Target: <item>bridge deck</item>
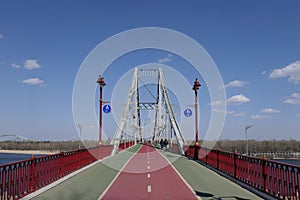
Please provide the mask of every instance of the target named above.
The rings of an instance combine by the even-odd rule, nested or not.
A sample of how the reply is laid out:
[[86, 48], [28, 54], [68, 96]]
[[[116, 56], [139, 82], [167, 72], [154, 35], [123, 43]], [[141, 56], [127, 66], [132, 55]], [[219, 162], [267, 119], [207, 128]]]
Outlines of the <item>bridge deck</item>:
[[87, 169], [77, 174], [44, 192], [34, 197], [33, 195], [27, 196], [26, 199], [98, 199], [192, 199], [260, 199], [260, 198], [243, 188], [195, 162], [181, 156], [145, 145], [137, 145], [128, 150], [120, 153], [95, 164]]

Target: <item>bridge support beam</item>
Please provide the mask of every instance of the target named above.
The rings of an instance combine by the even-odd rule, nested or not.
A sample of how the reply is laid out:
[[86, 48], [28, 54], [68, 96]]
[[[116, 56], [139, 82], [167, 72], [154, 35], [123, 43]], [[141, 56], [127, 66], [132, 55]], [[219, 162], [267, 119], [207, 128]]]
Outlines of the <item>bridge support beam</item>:
[[[129, 135], [129, 134], [134, 137], [136, 137], [136, 132], [140, 133], [139, 119], [135, 119], [139, 117], [137, 104], [138, 96], [138, 70], [139, 69], [135, 68], [131, 86], [128, 96], [127, 102], [123, 111], [123, 113], [118, 126], [116, 130], [115, 134], [111, 143], [114, 147], [112, 153], [113, 156], [117, 153], [120, 143], [122, 137], [122, 133], [125, 134]], [[129, 122], [133, 121], [132, 126], [133, 126], [131, 130], [134, 130], [134, 133], [131, 133], [127, 132], [126, 128], [126, 124], [128, 121], [128, 117], [130, 117]]]

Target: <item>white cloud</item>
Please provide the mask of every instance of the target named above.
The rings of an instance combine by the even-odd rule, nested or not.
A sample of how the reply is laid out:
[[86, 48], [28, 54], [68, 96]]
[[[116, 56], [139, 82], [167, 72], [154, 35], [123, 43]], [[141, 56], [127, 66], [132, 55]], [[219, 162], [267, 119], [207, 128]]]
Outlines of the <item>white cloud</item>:
[[[226, 100], [226, 103], [231, 104], [241, 105], [239, 104], [241, 104], [250, 102], [251, 100], [242, 94], [238, 94], [240, 95], [235, 95]], [[212, 106], [217, 106], [224, 105], [225, 103], [224, 101], [219, 100], [214, 102], [213, 102], [208, 105]]]
[[33, 85], [40, 85], [44, 83], [44, 81], [38, 78], [30, 78], [28, 79], [22, 80], [21, 82], [26, 84]]
[[280, 110], [273, 108], [266, 108], [262, 110], [261, 111], [261, 112], [266, 113], [277, 113], [282, 112]]
[[297, 62], [292, 63], [289, 65], [280, 69], [274, 69], [269, 76], [269, 78], [274, 79], [280, 78], [289, 77], [288, 80], [296, 84], [300, 82], [300, 61], [295, 61]]
[[163, 63], [170, 62], [172, 57], [172, 54], [168, 54], [165, 58], [160, 59], [156, 62], [160, 63]]
[[211, 103], [208, 105], [215, 106], [219, 106], [224, 104], [224, 102], [220, 100], [218, 100], [216, 101]]
[[226, 114], [232, 115], [236, 112], [233, 111], [227, 111]]
[[300, 104], [300, 93], [294, 93], [292, 94], [283, 101], [283, 103], [290, 104]]
[[265, 75], [266, 73], [265, 69], [264, 71], [261, 72], [262, 75]]
[[232, 114], [234, 113], [234, 111], [230, 111], [220, 110], [216, 108], [212, 110], [214, 111], [213, 112], [219, 113]]
[[227, 103], [232, 104], [240, 104], [250, 102], [251, 100], [242, 94], [238, 94], [240, 95], [235, 95], [231, 97], [228, 99], [227, 98]]
[[234, 113], [233, 115], [238, 117], [242, 117], [245, 116], [245, 113]]
[[252, 118], [250, 119], [258, 119], [256, 120], [269, 118], [272, 116], [268, 115], [255, 115], [250, 117]]
[[226, 114], [235, 116], [240, 117], [245, 116], [245, 114], [243, 113], [237, 113], [234, 111], [226, 111], [217, 109], [213, 109], [214, 112], [221, 113], [225, 113]]
[[4, 39], [4, 37], [0, 32], [0, 39]]
[[24, 65], [25, 69], [28, 69], [29, 70], [41, 68], [41, 66], [38, 62], [38, 60], [29, 59], [25, 61]]
[[18, 69], [20, 68], [20, 65], [13, 63], [12, 62], [11, 67]]
[[241, 87], [245, 85], [246, 84], [248, 83], [245, 81], [235, 80], [228, 83], [229, 84], [224, 85], [224, 88], [237, 87]]

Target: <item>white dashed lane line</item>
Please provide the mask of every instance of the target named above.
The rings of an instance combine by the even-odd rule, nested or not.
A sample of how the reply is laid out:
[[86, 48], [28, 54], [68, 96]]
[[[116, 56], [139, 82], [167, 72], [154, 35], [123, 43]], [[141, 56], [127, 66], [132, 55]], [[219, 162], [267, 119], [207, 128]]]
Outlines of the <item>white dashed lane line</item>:
[[[150, 184], [150, 177], [151, 177], [150, 173], [147, 173], [147, 178], [149, 179], [149, 183], [147, 187], [148, 194], [149, 193], [151, 193], [152, 188]], [[150, 170], [150, 158], [148, 148], [147, 149], [147, 169]]]
[[151, 190], [151, 185], [148, 185], [148, 191], [150, 194]]

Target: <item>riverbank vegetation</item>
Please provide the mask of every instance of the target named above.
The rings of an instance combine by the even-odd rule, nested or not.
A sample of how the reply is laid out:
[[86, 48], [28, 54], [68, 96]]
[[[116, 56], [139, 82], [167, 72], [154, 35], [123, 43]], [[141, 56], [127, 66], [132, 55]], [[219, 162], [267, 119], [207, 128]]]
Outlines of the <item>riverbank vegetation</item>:
[[[0, 149], [11, 150], [33, 150], [56, 151], [65, 151], [74, 150], [79, 148], [86, 148], [96, 146], [98, 145], [98, 141], [91, 140], [89, 141], [83, 141], [85, 142], [77, 141], [0, 141]], [[249, 152], [300, 152], [300, 141], [294, 140], [266, 140], [262, 141], [252, 140], [248, 141], [249, 148]], [[242, 154], [246, 152], [246, 140], [220, 140], [215, 144], [214, 148], [226, 151], [232, 152], [236, 151]], [[109, 141], [104, 141], [103, 145], [109, 144]], [[189, 144], [193, 144], [193, 142], [189, 142]]]
[[[253, 140], [248, 140], [249, 150], [249, 152], [253, 152], [251, 153], [258, 152], [300, 152], [300, 141], [294, 140], [265, 140], [261, 141]], [[221, 150], [232, 152], [236, 151], [240, 153], [245, 153], [246, 151], [246, 141], [244, 140], [219, 140], [215, 146], [215, 148], [219, 148]]]
[[[5, 150], [39, 150], [52, 152], [61, 151], [66, 151], [75, 150], [79, 148], [93, 147], [98, 145], [98, 141], [83, 141], [85, 142], [77, 141], [0, 141], [0, 149]], [[104, 145], [106, 144], [105, 142]]]

